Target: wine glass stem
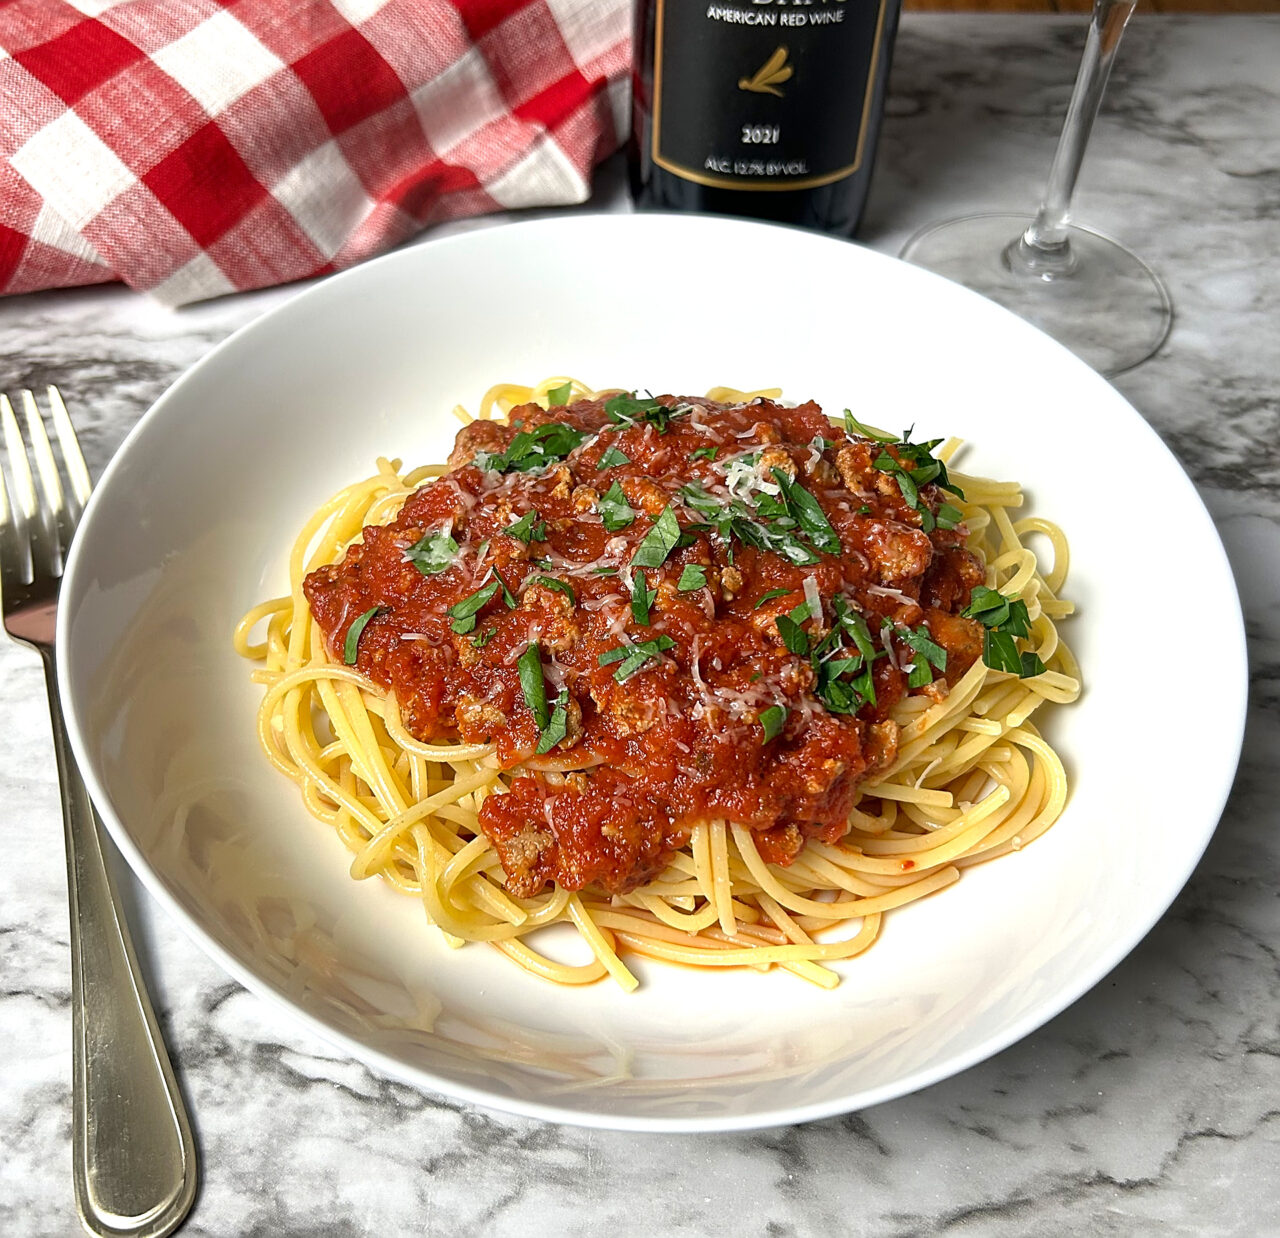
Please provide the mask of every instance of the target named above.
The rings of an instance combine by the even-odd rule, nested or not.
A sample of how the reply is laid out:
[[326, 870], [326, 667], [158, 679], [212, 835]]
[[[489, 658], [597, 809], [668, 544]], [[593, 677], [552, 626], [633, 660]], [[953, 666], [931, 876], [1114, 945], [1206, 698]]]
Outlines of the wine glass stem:
[[1070, 206], [1087, 144], [1108, 81], [1121, 36], [1137, 0], [1095, 0], [1085, 49], [1043, 199], [1035, 218], [1017, 244], [1020, 256], [1043, 276], [1046, 264], [1057, 258], [1063, 272], [1073, 265], [1068, 238]]

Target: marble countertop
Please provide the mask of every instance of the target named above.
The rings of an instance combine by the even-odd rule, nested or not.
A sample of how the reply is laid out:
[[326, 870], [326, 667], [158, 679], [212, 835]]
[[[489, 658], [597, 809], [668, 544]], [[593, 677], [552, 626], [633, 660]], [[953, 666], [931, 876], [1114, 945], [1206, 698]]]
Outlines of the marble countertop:
[[[202, 1156], [202, 1191], [183, 1233], [194, 1235], [584, 1234], [741, 1235], [1263, 1234], [1280, 1232], [1280, 761], [1280, 284], [1280, 17], [1137, 18], [1126, 36], [1077, 195], [1077, 218], [1129, 242], [1168, 280], [1178, 319], [1161, 355], [1116, 382], [1182, 461], [1215, 519], [1239, 579], [1250, 642], [1253, 688], [1242, 766], [1221, 826], [1191, 881], [1159, 924], [1112, 976], [1037, 1033], [958, 1077], [868, 1111], [796, 1127], [722, 1136], [641, 1136], [562, 1127], [495, 1114], [388, 1082], [290, 1024], [211, 963], [127, 876], [122, 882], [157, 1006], [191, 1106]], [[25, 1236], [77, 1233], [70, 1179], [70, 979], [58, 794], [41, 674], [35, 658], [2, 641], [0, 647], [0, 946], [0, 1038], [7, 1048], [0, 1086], [0, 1233]], [[861, 240], [892, 253], [917, 226], [969, 210], [1033, 207], [1054, 143], [1083, 37], [1083, 18], [908, 15], [901, 26], [877, 176]], [[296, 287], [245, 295], [172, 313], [116, 286], [0, 300], [0, 391], [57, 382], [72, 398], [95, 475], [142, 412], [179, 373], [235, 328], [297, 293]], [[599, 176], [598, 205], [626, 209], [617, 160]], [[1211, 649], [1213, 599], [1202, 599], [1198, 647]]]

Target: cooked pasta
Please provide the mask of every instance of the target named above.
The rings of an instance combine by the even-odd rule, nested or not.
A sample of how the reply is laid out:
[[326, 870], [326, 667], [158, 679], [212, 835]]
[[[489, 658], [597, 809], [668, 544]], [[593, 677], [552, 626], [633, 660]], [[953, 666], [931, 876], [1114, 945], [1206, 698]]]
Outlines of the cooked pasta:
[[[265, 690], [257, 721], [263, 751], [352, 854], [353, 877], [379, 876], [416, 898], [450, 946], [486, 941], [530, 973], [570, 986], [611, 976], [628, 991], [637, 985], [628, 955], [706, 967], [781, 968], [828, 988], [840, 978], [830, 965], [870, 948], [885, 914], [949, 886], [967, 866], [1025, 847], [1059, 817], [1069, 792], [1062, 762], [1031, 722], [1042, 705], [1076, 700], [1080, 670], [1057, 630], [1070, 555], [1063, 532], [1042, 517], [1020, 517], [1020, 486], [947, 470], [960, 443], [915, 444], [775, 401], [776, 393], [716, 389], [704, 399], [598, 394], [571, 380], [550, 379], [535, 387], [495, 386], [462, 431], [451, 463], [402, 471], [394, 460], [333, 496], [304, 525], [289, 556], [289, 593], [254, 606], [236, 628], [235, 643]], [[570, 924], [591, 952], [582, 962], [560, 962], [540, 930]]]

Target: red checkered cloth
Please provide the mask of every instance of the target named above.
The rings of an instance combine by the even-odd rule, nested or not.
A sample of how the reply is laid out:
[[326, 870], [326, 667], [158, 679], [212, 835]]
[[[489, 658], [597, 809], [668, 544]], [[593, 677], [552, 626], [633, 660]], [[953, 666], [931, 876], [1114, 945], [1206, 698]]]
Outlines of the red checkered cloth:
[[327, 273], [395, 245], [433, 222], [502, 209], [584, 201], [593, 165], [616, 148], [626, 127], [630, 0], [21, 0], [0, 0], [0, 291], [12, 293], [119, 279], [172, 305]]

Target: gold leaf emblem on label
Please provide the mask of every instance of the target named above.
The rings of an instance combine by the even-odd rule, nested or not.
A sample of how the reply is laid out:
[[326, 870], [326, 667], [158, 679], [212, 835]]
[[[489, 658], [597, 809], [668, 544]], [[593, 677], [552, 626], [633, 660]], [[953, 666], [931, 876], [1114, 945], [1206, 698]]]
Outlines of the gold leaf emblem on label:
[[782, 98], [784, 93], [777, 86], [787, 81], [793, 76], [793, 68], [786, 64], [788, 52], [785, 45], [780, 45], [759, 69], [750, 77], [739, 78], [738, 85], [740, 90], [756, 93], [769, 93]]

